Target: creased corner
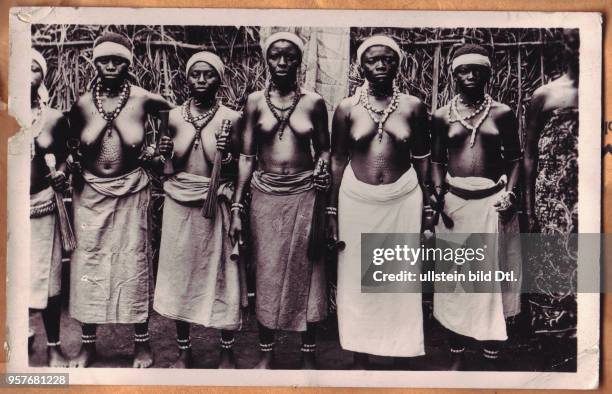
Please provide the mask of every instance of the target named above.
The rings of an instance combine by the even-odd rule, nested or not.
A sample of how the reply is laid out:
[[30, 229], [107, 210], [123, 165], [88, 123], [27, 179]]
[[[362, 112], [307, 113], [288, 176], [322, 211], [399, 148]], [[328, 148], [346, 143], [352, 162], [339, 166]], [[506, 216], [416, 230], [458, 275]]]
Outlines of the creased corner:
[[44, 19], [52, 13], [55, 7], [19, 7], [12, 10], [11, 11], [15, 16], [18, 20], [24, 23], [29, 24], [41, 23]]

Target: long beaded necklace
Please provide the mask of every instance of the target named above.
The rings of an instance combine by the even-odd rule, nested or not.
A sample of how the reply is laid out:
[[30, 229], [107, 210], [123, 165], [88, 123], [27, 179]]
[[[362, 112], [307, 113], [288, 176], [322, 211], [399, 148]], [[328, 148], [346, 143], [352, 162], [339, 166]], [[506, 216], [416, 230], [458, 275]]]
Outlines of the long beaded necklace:
[[31, 161], [35, 157], [36, 153], [36, 141], [42, 131], [42, 116], [43, 108], [44, 104], [40, 103], [39, 104], [36, 109], [33, 113], [32, 124], [32, 137], [30, 142], [31, 148]]
[[[492, 103], [492, 99], [490, 95], [487, 94], [478, 108], [467, 115], [468, 116], [461, 117], [458, 111], [457, 103], [460, 98], [458, 94], [452, 101], [449, 106], [449, 123], [459, 122], [467, 129], [471, 131], [470, 140], [470, 148], [474, 147], [476, 132], [489, 115]], [[483, 113], [481, 117], [476, 121], [474, 125], [470, 125], [466, 120], [473, 118], [480, 113]], [[454, 115], [454, 120], [451, 116]]]
[[116, 118], [119, 114], [127, 102], [129, 98], [130, 94], [130, 85], [126, 80], [122, 84], [121, 91], [119, 95], [119, 100], [114, 110], [109, 112], [106, 112], [103, 107], [103, 100], [101, 96], [101, 92], [102, 86], [100, 82], [97, 83], [94, 90], [94, 101], [96, 108], [101, 115], [107, 122], [107, 127], [108, 136], [110, 136], [113, 128], [112, 123]]
[[399, 89], [394, 83], [393, 88], [393, 92], [391, 100], [388, 106], [382, 110], [374, 108], [369, 101], [368, 89], [361, 89], [360, 98], [360, 103], [366, 110], [371, 118], [377, 125], [377, 134], [380, 142], [382, 143], [384, 128], [383, 130], [384, 125], [391, 113], [392, 113], [397, 109], [399, 102]]
[[184, 120], [190, 123], [195, 128], [196, 132], [194, 143], [194, 150], [197, 149], [201, 141], [201, 133], [204, 128], [208, 125], [213, 118], [219, 108], [218, 101], [210, 109], [199, 115], [195, 117], [192, 114], [190, 108], [193, 98], [191, 98], [182, 105], [182, 110], [181, 112]]
[[275, 132], [278, 131], [279, 140], [281, 140], [285, 129], [291, 116], [295, 110], [298, 104], [301, 97], [301, 93], [299, 87], [296, 87], [293, 93], [293, 97], [291, 105], [287, 107], [279, 107], [273, 104], [270, 97], [270, 92], [271, 84], [268, 84], [264, 92], [265, 100], [268, 107], [271, 111], [278, 122], [274, 130]]

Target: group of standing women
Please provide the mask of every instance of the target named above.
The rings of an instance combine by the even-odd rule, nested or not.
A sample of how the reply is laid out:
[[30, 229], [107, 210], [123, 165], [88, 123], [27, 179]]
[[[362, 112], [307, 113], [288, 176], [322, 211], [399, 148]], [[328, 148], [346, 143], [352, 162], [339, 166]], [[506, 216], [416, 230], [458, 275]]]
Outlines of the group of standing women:
[[[48, 339], [49, 365], [87, 367], [96, 360], [96, 325], [108, 323], [135, 323], [134, 367], [150, 367], [153, 363], [148, 324], [150, 308], [175, 321], [179, 355], [173, 367], [186, 368], [192, 366], [190, 323], [220, 329], [220, 368], [235, 368], [234, 332], [241, 328], [245, 294], [244, 265], [235, 258], [234, 245], [251, 247], [251, 263], [255, 267], [256, 315], [259, 326], [260, 355], [256, 368], [273, 368], [276, 330], [302, 332], [302, 368], [316, 368], [316, 324], [328, 316], [324, 258], [312, 248], [313, 237], [320, 239], [321, 210], [331, 243], [343, 240], [347, 247], [338, 254], [338, 323], [341, 348], [355, 352], [355, 368], [366, 368], [369, 354], [407, 358], [425, 354], [421, 292], [361, 293], [361, 233], [420, 233], [425, 230], [464, 233], [496, 233], [515, 222], [521, 169], [525, 163], [529, 216], [543, 228], [554, 228], [550, 194], [556, 195], [570, 211], [576, 206], [575, 192], [559, 186], [560, 173], [548, 159], [555, 144], [552, 123], [563, 117], [564, 140], [576, 137], [577, 129], [571, 118], [577, 103], [575, 71], [536, 91], [530, 112], [526, 156], [522, 156], [516, 117], [507, 105], [495, 101], [485, 92], [492, 66], [486, 49], [469, 43], [454, 51], [452, 67], [457, 95], [429, 119], [425, 105], [416, 97], [400, 92], [395, 82], [404, 53], [394, 40], [385, 36], [371, 36], [358, 47], [357, 60], [366, 82], [352, 96], [342, 101], [335, 110], [330, 138], [326, 105], [320, 94], [303, 90], [298, 77], [304, 50], [303, 40], [289, 32], [271, 34], [262, 47], [269, 75], [265, 89], [249, 95], [242, 114], [223, 106], [216, 97], [226, 69], [220, 57], [210, 52], [195, 53], [185, 68], [190, 97], [176, 108], [161, 97], [130, 84], [127, 78], [132, 56], [130, 43], [122, 36], [108, 32], [94, 43], [93, 58], [97, 73], [91, 90], [84, 94], [65, 117], [48, 108], [40, 91], [47, 64], [39, 53], [33, 54], [32, 108], [42, 128], [33, 136], [31, 218], [53, 215], [53, 209], [37, 217], [34, 208], [49, 199], [52, 189], [63, 191], [72, 180], [77, 248], [71, 256], [70, 313], [83, 327], [81, 351], [69, 361], [59, 348], [58, 247], [44, 231], [56, 225], [32, 226], [32, 308], [42, 309]], [[483, 341], [483, 357], [495, 363], [501, 342], [507, 338], [504, 318], [519, 312], [518, 302], [498, 294], [435, 294], [433, 315], [449, 330], [453, 370], [462, 368], [465, 336]], [[145, 170], [167, 173], [158, 273], [153, 287], [149, 233], [149, 176]], [[168, 133], [161, 136], [156, 147], [145, 147], [144, 128], [146, 118], [169, 110]], [[49, 152], [56, 155], [60, 170], [49, 176], [37, 163]], [[202, 216], [201, 209], [214, 193], [213, 215]], [[566, 157], [575, 162], [575, 148], [564, 143]]]

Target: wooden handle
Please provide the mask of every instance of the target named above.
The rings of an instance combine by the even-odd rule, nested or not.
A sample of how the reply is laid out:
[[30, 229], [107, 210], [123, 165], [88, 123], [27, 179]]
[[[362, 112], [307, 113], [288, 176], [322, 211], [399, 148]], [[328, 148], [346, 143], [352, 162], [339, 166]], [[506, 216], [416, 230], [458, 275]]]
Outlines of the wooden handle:
[[[168, 132], [169, 110], [159, 110], [160, 127], [159, 131], [161, 136], [166, 136], [171, 137]], [[168, 175], [174, 173], [173, 163], [171, 158], [167, 158], [164, 164], [163, 174]]]
[[[222, 165], [221, 161], [222, 152], [218, 151], [215, 154], [213, 166], [209, 186], [208, 194], [202, 209], [202, 214], [204, 217], [213, 219], [215, 215], [217, 200], [217, 192], [219, 185], [221, 169]], [[232, 121], [228, 119], [223, 119], [218, 135], [221, 136], [228, 136], [231, 129]]]

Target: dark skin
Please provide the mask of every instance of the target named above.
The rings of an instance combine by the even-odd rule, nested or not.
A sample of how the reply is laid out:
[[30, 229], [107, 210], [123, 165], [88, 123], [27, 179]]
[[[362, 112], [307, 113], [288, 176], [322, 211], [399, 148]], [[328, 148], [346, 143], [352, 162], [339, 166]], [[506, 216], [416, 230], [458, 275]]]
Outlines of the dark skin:
[[[173, 163], [176, 170], [209, 177], [212, 171], [214, 158], [217, 151], [232, 152], [236, 156], [239, 150], [240, 132], [242, 125], [240, 113], [221, 105], [214, 117], [201, 132], [201, 143], [196, 152], [193, 148], [196, 132], [193, 125], [185, 120], [182, 115], [182, 109], [178, 107], [170, 111], [168, 129], [172, 137], [166, 136], [161, 137], [158, 147], [159, 153], [169, 158], [174, 151]], [[187, 82], [193, 99], [190, 105], [191, 114], [195, 117], [209, 110], [215, 104], [215, 95], [221, 83], [219, 76], [212, 66], [204, 62], [197, 62], [191, 68], [187, 78]], [[232, 128], [229, 136], [215, 136], [225, 118], [232, 122]]]
[[[303, 92], [299, 102], [289, 121], [281, 140], [275, 128], [278, 122], [266, 104], [264, 91], [251, 93], [247, 99], [245, 111], [245, 124], [242, 139], [241, 153], [254, 157], [241, 156], [239, 160], [239, 172], [234, 202], [242, 201], [255, 167], [266, 172], [288, 175], [314, 169], [315, 160], [320, 158], [329, 161], [329, 140], [327, 111], [324, 100], [320, 95], [310, 92]], [[271, 45], [266, 56], [267, 66], [274, 86], [270, 93], [272, 104], [282, 108], [288, 107], [292, 104], [298, 70], [301, 64], [301, 53], [295, 45], [287, 41], [281, 40]], [[230, 235], [234, 242], [243, 243], [242, 219], [233, 211]], [[273, 352], [261, 352], [261, 356], [256, 368], [270, 369], [273, 359]], [[260, 325], [260, 339], [264, 344], [274, 341], [274, 331]], [[314, 325], [308, 325], [308, 329], [302, 336], [303, 343], [314, 343]], [[314, 353], [308, 353], [303, 356], [302, 368], [314, 368]], [[329, 175], [322, 174], [314, 178], [315, 183], [325, 185], [329, 183]], [[311, 151], [311, 142], [315, 152], [314, 159]]]
[[[112, 129], [107, 146], [112, 150], [118, 152], [112, 158], [101, 156], [100, 142], [107, 132], [107, 123], [98, 112], [95, 105], [92, 90], [82, 95], [72, 108], [69, 115], [71, 123], [71, 136], [80, 142], [81, 166], [95, 175], [101, 177], [116, 177], [127, 173], [142, 165], [139, 157], [145, 141], [145, 122], [148, 115], [157, 116], [159, 111], [171, 109], [172, 105], [159, 95], [151, 93], [141, 88], [131, 85], [130, 96], [124, 108], [112, 123]], [[120, 99], [121, 85], [127, 77], [129, 65], [125, 59], [114, 56], [97, 58], [94, 62], [102, 84], [101, 94], [104, 110], [108, 112], [115, 109]]]
[[[520, 150], [517, 119], [508, 105], [493, 101], [489, 115], [477, 130], [474, 147], [469, 147], [471, 131], [458, 122], [449, 123], [449, 104], [437, 110], [432, 119], [432, 178], [434, 186], [438, 188], [444, 184], [447, 170], [451, 176], [466, 177], [484, 177], [497, 182], [501, 175], [508, 174], [507, 192], [513, 190], [519, 180], [520, 160], [506, 160], [502, 158], [501, 147], [505, 148], [510, 159], [518, 158]], [[484, 98], [484, 88], [490, 76], [490, 68], [476, 65], [462, 65], [455, 70], [454, 74], [457, 90], [465, 103], [458, 102], [458, 113], [463, 116], [473, 111]], [[503, 209], [497, 204], [501, 220], [508, 221], [515, 213], [516, 201], [512, 198], [513, 203], [507, 209]], [[466, 121], [473, 126], [482, 117], [482, 113]], [[442, 164], [448, 157], [448, 165]]]
[[[37, 127], [40, 126], [40, 133], [35, 140], [36, 149], [36, 153], [31, 163], [30, 194], [35, 194], [48, 187], [53, 186], [55, 190], [62, 192], [67, 188], [66, 176], [60, 172], [56, 174], [52, 177], [44, 159], [45, 154], [51, 153], [55, 155], [58, 171], [64, 171], [65, 167], [63, 164], [67, 158], [66, 137], [68, 126], [67, 121], [61, 112], [48, 107], [42, 114], [42, 118], [37, 120]], [[43, 76], [41, 66], [36, 62], [32, 60], [31, 71], [32, 75], [31, 86], [31, 106], [33, 113], [36, 113], [41, 104], [38, 102], [37, 91], [43, 82]]]
[[[40, 133], [35, 140], [36, 153], [31, 162], [30, 195], [35, 194], [51, 186], [55, 191], [62, 192], [67, 188], [66, 176], [60, 172], [51, 176], [50, 171], [44, 159], [45, 154], [54, 154], [58, 163], [63, 163], [67, 155], [66, 150], [65, 137], [67, 129], [67, 123], [61, 112], [47, 107], [41, 115], [41, 119], [36, 120], [37, 128], [40, 127]], [[46, 308], [42, 310], [43, 321], [48, 342], [53, 343], [60, 341], [60, 318], [62, 297], [58, 295], [48, 299]], [[31, 84], [31, 108], [35, 114], [41, 104], [36, 92], [43, 82], [44, 77], [40, 65], [32, 60], [31, 71], [32, 75]], [[47, 346], [47, 365], [51, 367], [68, 367], [69, 362], [59, 346]], [[60, 164], [59, 171], [64, 168]]]
[[[71, 129], [71, 138], [80, 143], [80, 166], [98, 177], [115, 177], [123, 175], [143, 165], [139, 158], [145, 142], [145, 121], [149, 115], [156, 117], [161, 110], [168, 110], [173, 106], [160, 96], [149, 92], [136, 86], [131, 86], [129, 98], [125, 106], [112, 123], [110, 135], [106, 142], [106, 149], [115, 153], [111, 155], [102, 155], [101, 146], [102, 139], [108, 134], [107, 123], [99, 113], [95, 105], [93, 91], [86, 92], [73, 106], [69, 114]], [[102, 105], [105, 111], [109, 112], [115, 109], [120, 99], [121, 86], [128, 76], [129, 63], [125, 59], [115, 56], [99, 57], [94, 62], [102, 87], [101, 91]], [[153, 364], [153, 357], [149, 342], [135, 342], [133, 368], [147, 368]], [[70, 363], [70, 367], [87, 367], [96, 359], [95, 343], [92, 344], [82, 344], [80, 352]], [[97, 325], [93, 324], [82, 324], [83, 335], [95, 334]], [[134, 325], [136, 334], [148, 333], [148, 321]]]
[[[213, 161], [218, 150], [223, 153], [232, 152], [235, 157], [239, 149], [238, 143], [240, 139], [241, 117], [239, 113], [221, 105], [213, 118], [201, 132], [201, 142], [197, 150], [193, 149], [196, 133], [194, 126], [183, 118], [181, 108], [174, 108], [169, 115], [168, 129], [172, 137], [166, 136], [162, 137], [158, 146], [159, 151], [168, 161], [174, 151], [173, 163], [175, 170], [203, 176], [210, 176], [213, 168]], [[195, 117], [209, 110], [215, 103], [215, 96], [221, 84], [221, 78], [215, 69], [206, 62], [197, 62], [191, 67], [187, 76], [187, 83], [193, 99], [190, 105], [191, 114]], [[172, 368], [190, 368], [193, 362], [191, 349], [179, 349], [179, 355]], [[235, 358], [232, 349], [221, 349], [219, 368], [236, 368]], [[185, 340], [189, 338], [190, 324], [176, 319], [177, 338]], [[223, 119], [229, 119], [232, 123], [232, 128], [228, 136], [214, 135], [220, 129]], [[234, 332], [229, 330], [222, 330], [222, 338], [227, 341], [234, 339]]]
[[551, 112], [558, 109], [578, 107], [578, 78], [579, 74], [578, 63], [579, 38], [576, 30], [566, 29], [564, 33], [564, 54], [566, 66], [566, 71], [563, 76], [537, 89], [534, 93], [526, 113], [526, 134], [524, 163], [524, 175], [525, 204], [530, 232], [539, 232], [535, 211], [535, 183], [537, 175], [538, 157], [538, 145], [540, 134]]
[[[361, 104], [354, 105], [351, 98], [343, 100], [335, 111], [332, 126], [332, 177], [333, 181], [331, 205], [337, 207], [339, 191], [343, 173], [349, 160], [357, 178], [363, 182], [374, 185], [394, 183], [414, 165], [425, 197], [427, 192], [424, 183], [428, 176], [429, 161], [426, 157], [418, 159], [411, 156], [426, 156], [429, 152], [428, 118], [425, 105], [416, 97], [401, 93], [398, 107], [388, 118], [383, 127], [382, 141], [379, 141], [376, 124]], [[393, 50], [385, 46], [372, 46], [365, 51], [361, 60], [362, 73], [370, 85], [369, 101], [375, 109], [384, 109], [391, 103], [393, 83], [399, 68], [399, 57]], [[338, 241], [338, 225], [336, 216], [328, 216], [329, 235], [333, 240]], [[353, 368], [364, 370], [368, 362], [368, 355], [355, 352]]]
[[[342, 175], [349, 160], [357, 178], [363, 182], [376, 185], [394, 183], [414, 164], [424, 194], [424, 183], [428, 176], [429, 167], [427, 158], [415, 159], [410, 156], [423, 156], [429, 153], [428, 121], [426, 107], [418, 98], [405, 94], [400, 94], [398, 107], [388, 118], [384, 124], [383, 141], [379, 141], [376, 124], [362, 105], [354, 105], [350, 98], [342, 101], [335, 111], [332, 126], [332, 206], [337, 206], [339, 192]], [[362, 71], [374, 94], [369, 94], [369, 101], [376, 109], [385, 109], [391, 101], [393, 81], [399, 69], [399, 58], [393, 50], [385, 46], [374, 46], [367, 49], [362, 56]], [[335, 217], [329, 217], [330, 237], [337, 240], [337, 221]]]

